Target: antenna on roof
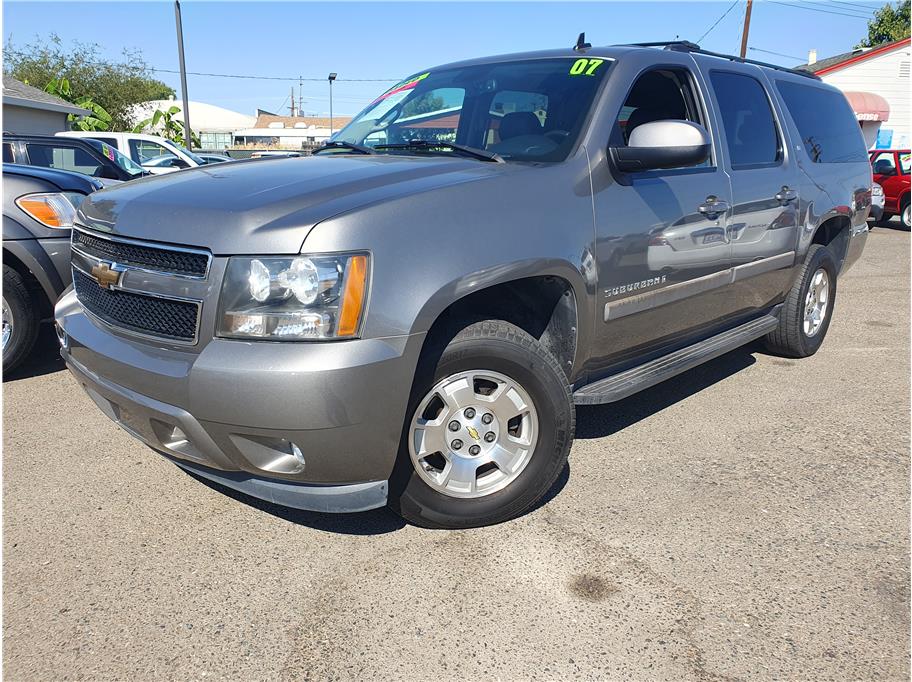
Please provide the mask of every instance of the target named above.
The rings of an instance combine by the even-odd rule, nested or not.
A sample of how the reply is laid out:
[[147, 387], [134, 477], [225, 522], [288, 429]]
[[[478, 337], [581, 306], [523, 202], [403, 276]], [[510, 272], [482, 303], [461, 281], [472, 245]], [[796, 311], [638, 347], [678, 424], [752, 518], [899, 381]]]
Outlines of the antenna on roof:
[[591, 43], [585, 42], [585, 31], [579, 34], [576, 44], [573, 49], [576, 51], [580, 52], [592, 47]]

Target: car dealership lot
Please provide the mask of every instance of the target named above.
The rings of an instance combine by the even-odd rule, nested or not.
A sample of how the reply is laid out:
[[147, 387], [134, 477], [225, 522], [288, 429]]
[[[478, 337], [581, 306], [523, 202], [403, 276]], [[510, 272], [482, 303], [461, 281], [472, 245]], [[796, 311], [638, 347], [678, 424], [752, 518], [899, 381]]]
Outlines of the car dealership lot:
[[[487, 679], [634, 678], [690, 679], [763, 677], [906, 679], [909, 674], [909, 232], [877, 227], [859, 264], [840, 281], [835, 319], [820, 354], [801, 362], [772, 357], [752, 348], [740, 350], [620, 403], [578, 409], [578, 431], [567, 473], [542, 507], [517, 521], [472, 531], [428, 531], [408, 526], [386, 511], [339, 517], [289, 511], [215, 490], [150, 451], [111, 424], [55, 360], [30, 363], [4, 383], [3, 519], [4, 523], [4, 673], [10, 679], [129, 678]], [[42, 346], [52, 355], [54, 335], [46, 329]]]

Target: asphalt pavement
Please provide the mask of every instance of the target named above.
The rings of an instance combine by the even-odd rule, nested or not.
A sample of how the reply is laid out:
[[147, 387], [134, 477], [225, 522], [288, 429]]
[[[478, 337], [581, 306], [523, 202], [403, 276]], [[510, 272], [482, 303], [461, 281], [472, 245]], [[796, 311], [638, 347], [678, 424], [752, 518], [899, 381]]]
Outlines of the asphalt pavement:
[[3, 674], [9, 680], [110, 679], [516, 680], [549, 679], [719, 680], [724, 679], [909, 679], [910, 233], [879, 227], [872, 232], [862, 261], [840, 279], [834, 322], [819, 354], [798, 362], [766, 355], [756, 346], [737, 351], [620, 403], [578, 409], [578, 432], [567, 470], [541, 507], [514, 522], [472, 531], [432, 531], [409, 527], [385, 510], [347, 516], [329, 516], [284, 510], [206, 485], [144, 447], [107, 420], [60, 365], [51, 329], [43, 333], [38, 358], [3, 383]]

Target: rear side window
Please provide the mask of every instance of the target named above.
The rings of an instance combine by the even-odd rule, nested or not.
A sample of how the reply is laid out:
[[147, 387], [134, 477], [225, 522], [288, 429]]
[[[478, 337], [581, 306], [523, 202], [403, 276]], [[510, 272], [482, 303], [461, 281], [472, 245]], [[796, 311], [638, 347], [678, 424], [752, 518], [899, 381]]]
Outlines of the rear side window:
[[59, 146], [48, 144], [27, 143], [26, 147], [31, 165], [49, 168], [71, 171], [87, 175], [100, 176], [102, 168], [101, 162], [79, 147]]
[[808, 156], [816, 163], [837, 163], [867, 161], [867, 153], [860, 128], [846, 99], [841, 93], [813, 86], [778, 79], [776, 86], [798, 130]]
[[781, 157], [781, 147], [769, 100], [762, 85], [753, 77], [729, 72], [713, 71], [711, 75], [712, 86], [719, 106], [732, 168], [741, 168], [778, 163]]
[[14, 163], [14, 157], [12, 149], [12, 145], [9, 143], [3, 143], [3, 163]]

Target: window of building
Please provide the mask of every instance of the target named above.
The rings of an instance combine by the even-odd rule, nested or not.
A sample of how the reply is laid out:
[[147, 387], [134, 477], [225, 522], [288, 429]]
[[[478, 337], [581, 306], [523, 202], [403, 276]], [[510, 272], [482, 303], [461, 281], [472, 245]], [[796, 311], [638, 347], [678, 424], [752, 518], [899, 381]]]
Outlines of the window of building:
[[732, 168], [740, 168], [777, 163], [781, 157], [781, 144], [768, 97], [762, 85], [753, 77], [729, 72], [713, 71], [710, 78], [719, 108]]

